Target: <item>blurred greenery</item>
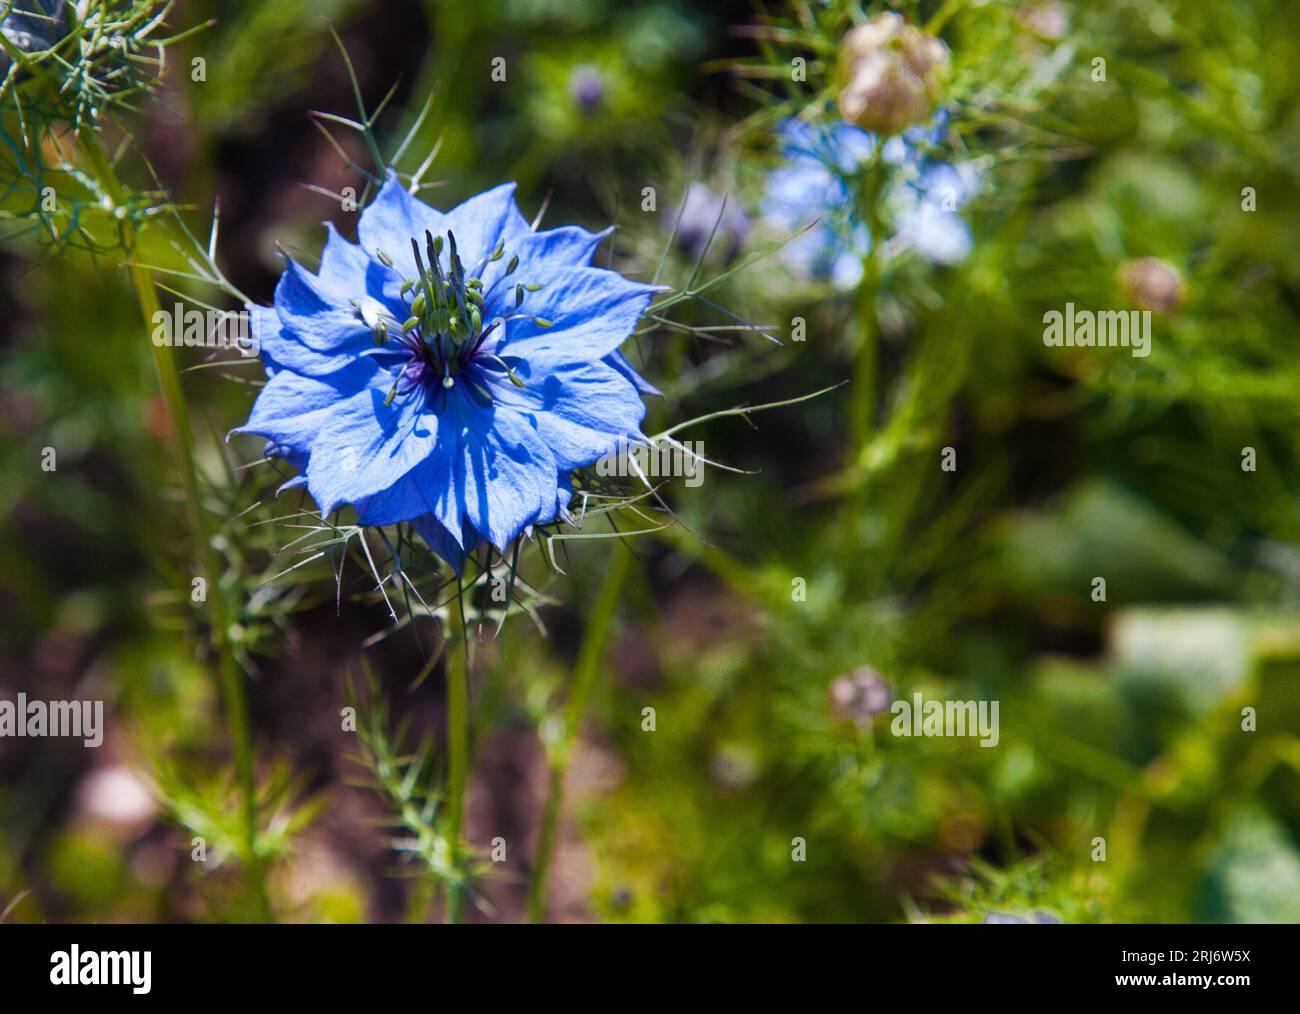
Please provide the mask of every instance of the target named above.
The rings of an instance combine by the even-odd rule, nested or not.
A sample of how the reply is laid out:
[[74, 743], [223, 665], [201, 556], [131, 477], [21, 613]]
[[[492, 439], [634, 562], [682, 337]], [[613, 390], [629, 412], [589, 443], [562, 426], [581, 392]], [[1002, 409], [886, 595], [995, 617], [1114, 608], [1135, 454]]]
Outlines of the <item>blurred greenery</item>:
[[[542, 626], [516, 620], [477, 645], [472, 688], [474, 776], [465, 831], [475, 851], [476, 919], [521, 919], [553, 765], [572, 749], [549, 893], [551, 919], [627, 921], [983, 921], [991, 914], [1079, 921], [1300, 922], [1300, 131], [1300, 21], [1290, 0], [1150, 0], [737, 4], [533, 0], [184, 2], [168, 15], [169, 34], [216, 19], [168, 48], [168, 75], [100, 128], [134, 187], [165, 189], [199, 237], [221, 199], [220, 265], [251, 300], [270, 301], [282, 248], [317, 255], [326, 218], [349, 230], [356, 217], [322, 194], [365, 185], [313, 125], [309, 110], [353, 116], [351, 85], [322, 17], [335, 24], [372, 110], [397, 83], [378, 129], [387, 152], [413, 127], [407, 172], [438, 144], [426, 199], [440, 208], [512, 178], [526, 216], [617, 231], [599, 255], [630, 276], [691, 286], [696, 253], [671, 238], [686, 187], [704, 181], [753, 226], [702, 266], [715, 288], [681, 306], [676, 326], [645, 327], [627, 351], [666, 396], [652, 402], [646, 433], [728, 407], [793, 399], [852, 378], [849, 386], [782, 410], [713, 420], [683, 433], [742, 474], [711, 469], [698, 489], [674, 481], [664, 495], [681, 522], [651, 537], [563, 544], [555, 574], [542, 551], [523, 564]], [[0, 695], [106, 699], [110, 733], [98, 752], [67, 741], [0, 739], [0, 908], [15, 922], [258, 918], [222, 857], [240, 854], [236, 793], [206, 618], [190, 598], [194, 551], [176, 471], [175, 441], [122, 251], [54, 250], [41, 230], [22, 227], [33, 193], [11, 186], [0, 198], [7, 233], [0, 260]], [[222, 440], [245, 416], [263, 376], [256, 364], [178, 349], [237, 657], [246, 672], [259, 779], [260, 854], [278, 918], [329, 922], [424, 919], [447, 858], [433, 823], [444, 705], [436, 623], [408, 609], [395, 628], [354, 547], [338, 584], [329, 559], [272, 581], [298, 558], [278, 550], [300, 533], [275, 523], [303, 505], [249, 443]], [[833, 119], [833, 61], [850, 25], [887, 8], [939, 33], [951, 51], [943, 101], [953, 127], [946, 157], [979, 165], [981, 191], [962, 212], [974, 235], [972, 255], [948, 267], [904, 253], [855, 293], [801, 280], [772, 248], [789, 237], [760, 213], [782, 118]], [[1152, 353], [1043, 345], [1044, 312], [1065, 307], [1137, 309], [1125, 264], [1158, 257], [1181, 276], [1182, 301], [1152, 316]], [[866, 666], [898, 696], [1000, 701], [1000, 742], [891, 736], [889, 714], [845, 713], [831, 683]], [[564, 706], [582, 653], [594, 653], [592, 693], [576, 744], [566, 742]], [[173, 231], [142, 232], [134, 264], [178, 264]], [[121, 768], [152, 796], [141, 815], [93, 776]], [[623, 553], [636, 553], [602, 633], [605, 574]], [[364, 158], [362, 138], [335, 132], [350, 158]], [[18, 112], [4, 105], [4, 138], [19, 137]], [[197, 834], [219, 861], [190, 862]], [[349, 694], [372, 671], [379, 698]], [[789, 80], [794, 56], [808, 59], [807, 81]], [[361, 741], [339, 716], [360, 708]], [[733, 324], [768, 327], [781, 346]]]

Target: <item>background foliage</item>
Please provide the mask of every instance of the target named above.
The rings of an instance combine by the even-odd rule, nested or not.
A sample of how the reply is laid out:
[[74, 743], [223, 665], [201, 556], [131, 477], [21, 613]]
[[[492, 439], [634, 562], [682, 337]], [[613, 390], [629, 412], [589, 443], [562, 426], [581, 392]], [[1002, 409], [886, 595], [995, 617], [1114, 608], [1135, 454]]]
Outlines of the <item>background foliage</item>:
[[[538, 555], [522, 573], [552, 602], [479, 645], [472, 680], [475, 766], [466, 831], [476, 852], [476, 919], [520, 919], [572, 680], [589, 670], [594, 692], [574, 750], [550, 888], [549, 917], [619, 921], [902, 921], [1042, 912], [1066, 921], [1300, 921], [1300, 275], [1295, 7], [1286, 0], [1119, 0], [1051, 4], [951, 1], [884, 5], [942, 34], [953, 60], [945, 95], [957, 152], [981, 164], [982, 191], [963, 213], [975, 236], [972, 255], [948, 268], [900, 257], [858, 293], [805, 283], [774, 255], [725, 276], [708, 298], [785, 340], [774, 346], [698, 299], [638, 342], [642, 372], [664, 390], [646, 432], [733, 405], [784, 401], [853, 378], [817, 400], [691, 430], [710, 457], [754, 474], [710, 470], [698, 489], [675, 482], [666, 495], [682, 523], [630, 543], [570, 544], [555, 575]], [[327, 560], [281, 581], [290, 499], [270, 500], [279, 476], [223, 433], [245, 419], [261, 370], [180, 349], [187, 401], [236, 652], [248, 678], [259, 792], [257, 855], [242, 853], [235, 781], [202, 613], [189, 601], [194, 562], [168, 421], [114, 221], [90, 185], [67, 179], [71, 220], [32, 221], [38, 179], [6, 161], [0, 270], [0, 697], [105, 698], [112, 721], [100, 751], [59, 740], [0, 739], [0, 907], [11, 921], [279, 919], [337, 921], [428, 919], [438, 885], [459, 876], [436, 832], [444, 698], [432, 619], [392, 624], [363, 567], [351, 563], [337, 589]], [[167, 194], [199, 237], [220, 195], [219, 261], [233, 289], [269, 302], [283, 249], [317, 253], [327, 218], [346, 230], [356, 218], [324, 194], [363, 184], [307, 111], [354, 115], [352, 87], [322, 15], [337, 26], [370, 110], [398, 83], [376, 131], [387, 152], [413, 127], [409, 170], [438, 145], [426, 199], [441, 207], [511, 178], [529, 216], [548, 201], [545, 222], [619, 227], [605, 254], [636, 277], [688, 284], [695, 260], [669, 236], [684, 188], [705, 180], [753, 224], [736, 251], [714, 247], [701, 277], [714, 278], [788, 237], [759, 220], [779, 120], [812, 108], [832, 119], [834, 54], [857, 6], [487, 0], [481, 4], [186, 0], [169, 13], [167, 34], [216, 20], [172, 44], [153, 98], [102, 103], [100, 131], [138, 195], [131, 221], [166, 217]], [[1185, 283], [1182, 306], [1154, 318], [1152, 355], [1043, 346], [1043, 313], [1064, 307], [1127, 308], [1121, 265], [1148, 255], [1173, 264]], [[1001, 743], [891, 737], [887, 724], [835, 708], [831, 682], [866, 666], [898, 694], [1000, 700]], [[178, 264], [173, 230], [142, 235], [133, 263]], [[7, 152], [22, 151], [19, 110], [3, 110]], [[262, 869], [267, 897], [252, 897], [237, 867]], [[365, 161], [362, 138], [334, 130], [349, 159]], [[496, 836], [508, 842], [504, 864], [485, 861]], [[807, 59], [807, 82], [790, 81], [791, 58]], [[348, 705], [360, 715], [356, 734], [339, 727]], [[807, 862], [791, 862], [792, 838], [806, 839]], [[1256, 708], [1258, 731], [1242, 731], [1242, 708]], [[789, 341], [793, 318], [807, 320], [806, 341]], [[189, 861], [196, 834], [215, 858]], [[58, 148], [37, 142], [58, 177]]]

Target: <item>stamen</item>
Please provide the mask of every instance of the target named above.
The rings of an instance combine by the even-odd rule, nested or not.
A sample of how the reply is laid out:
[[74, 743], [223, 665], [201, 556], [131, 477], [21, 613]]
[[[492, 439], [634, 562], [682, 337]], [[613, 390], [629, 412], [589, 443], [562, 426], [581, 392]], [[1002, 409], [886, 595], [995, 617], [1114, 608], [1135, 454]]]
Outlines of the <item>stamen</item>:
[[525, 386], [523, 382], [515, 373], [509, 365], [499, 356], [493, 355], [488, 358], [500, 365], [504, 370], [511, 381], [516, 387], [521, 388]]
[[[404, 302], [410, 293], [409, 317], [400, 325], [383, 311], [376, 312], [368, 303], [352, 301], [363, 321], [370, 326], [377, 347], [386, 344], [393, 327], [400, 327], [399, 342], [411, 357], [402, 368], [383, 402], [389, 406], [396, 396], [430, 384], [439, 376], [443, 390], [454, 389], [459, 374], [475, 361], [485, 341], [503, 319], [517, 319], [499, 314], [485, 327], [486, 303], [497, 283], [486, 289], [481, 277], [467, 277], [453, 232], [435, 236], [425, 229], [423, 249], [415, 237], [410, 240], [417, 271], [416, 276], [402, 281], [400, 294]], [[525, 383], [499, 355], [489, 353], [482, 358], [502, 370], [514, 386], [524, 389]], [[514, 310], [521, 308], [527, 294], [542, 289], [542, 284], [516, 283]], [[475, 382], [467, 374], [468, 390], [490, 404], [490, 386]], [[506, 249], [502, 238], [484, 264], [502, 259]], [[515, 272], [521, 260], [514, 254], [497, 281]], [[538, 327], [553, 327], [550, 321], [536, 316], [530, 318]], [[380, 249], [375, 255], [390, 268], [392, 260]], [[445, 271], [441, 259], [445, 244], [448, 248], [448, 261]]]

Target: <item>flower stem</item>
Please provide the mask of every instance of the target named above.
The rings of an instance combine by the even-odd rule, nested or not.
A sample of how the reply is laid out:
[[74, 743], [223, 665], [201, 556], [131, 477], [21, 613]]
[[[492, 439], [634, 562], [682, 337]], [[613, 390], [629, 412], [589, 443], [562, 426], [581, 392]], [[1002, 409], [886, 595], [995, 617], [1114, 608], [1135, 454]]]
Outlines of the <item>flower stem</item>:
[[[463, 856], [462, 833], [464, 814], [464, 798], [469, 766], [469, 720], [467, 670], [468, 643], [463, 604], [464, 587], [458, 587], [457, 597], [449, 609], [451, 620], [447, 646], [447, 732], [448, 766], [448, 833], [455, 862]], [[446, 912], [448, 922], [460, 922], [463, 917], [465, 889], [453, 884], [448, 890]]]
[[564, 785], [574, 742], [580, 730], [586, 708], [604, 653], [615, 610], [625, 581], [630, 569], [631, 553], [619, 545], [615, 550], [596, 602], [589, 617], [575, 662], [560, 740], [552, 754], [547, 801], [540, 830], [537, 854], [528, 898], [527, 917], [531, 923], [541, 922], [545, 915], [547, 884], [563, 802]]
[[875, 308], [875, 295], [878, 282], [874, 252], [864, 258], [863, 274], [857, 293], [855, 311], [858, 336], [853, 368], [852, 397], [850, 411], [850, 430], [849, 467], [861, 465], [861, 458], [870, 439], [875, 419], [879, 359], [877, 322]]
[[856, 293], [855, 314], [858, 335], [855, 349], [849, 425], [849, 467], [859, 466], [874, 429], [879, 378], [879, 334], [876, 299], [881, 273], [881, 246], [884, 241], [885, 227], [880, 206], [885, 184], [886, 168], [881, 159], [882, 143], [876, 139], [864, 178], [860, 199], [861, 213], [871, 236], [871, 248], [863, 258], [863, 274]]
[[[172, 347], [150, 342], [161, 391], [167, 407], [180, 461], [188, 519], [207, 588], [206, 602], [209, 616], [211, 644], [216, 658], [220, 688], [234, 749], [241, 808], [243, 839], [242, 844], [250, 888], [258, 920], [271, 921], [272, 915], [266, 884], [266, 870], [257, 850], [257, 806], [251, 729], [244, 679], [230, 645], [226, 601], [221, 585], [220, 561], [211, 540], [202, 503], [187, 405]], [[116, 206], [121, 207], [125, 198], [124, 189], [97, 136], [92, 131], [82, 131], [78, 142], [97, 181]], [[151, 325], [160, 305], [150, 272], [137, 264], [131, 264], [130, 275], [146, 327]], [[127, 218], [123, 224], [128, 250], [138, 236]]]

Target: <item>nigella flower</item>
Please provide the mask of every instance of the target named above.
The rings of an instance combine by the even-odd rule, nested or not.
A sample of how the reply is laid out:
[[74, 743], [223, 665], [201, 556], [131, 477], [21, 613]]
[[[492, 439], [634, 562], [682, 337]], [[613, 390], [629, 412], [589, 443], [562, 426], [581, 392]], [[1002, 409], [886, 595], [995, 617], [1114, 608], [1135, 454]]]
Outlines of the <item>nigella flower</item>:
[[[770, 174], [762, 212], [768, 221], [790, 231], [818, 222], [783, 248], [784, 260], [807, 278], [847, 289], [857, 284], [862, 274], [862, 258], [872, 249], [873, 236], [858, 210], [863, 171], [876, 145], [876, 135], [846, 123], [820, 125], [791, 120], [781, 128], [781, 150], [786, 162]], [[895, 167], [895, 180], [883, 202], [892, 215], [894, 235], [882, 238], [882, 255], [888, 258], [911, 248], [927, 259], [940, 264], [958, 263], [970, 252], [970, 230], [957, 211], [976, 194], [978, 181], [972, 166], [951, 164], [929, 154], [927, 149], [941, 144], [947, 132], [947, 115], [941, 109], [930, 126], [914, 127], [883, 142], [880, 159]]]
[[408, 195], [392, 173], [359, 220], [357, 245], [330, 229], [317, 275], [289, 259], [270, 307], [249, 307], [269, 379], [244, 426], [234, 431], [268, 438], [268, 455], [284, 458], [302, 473], [285, 486], [306, 488], [324, 515], [350, 505], [362, 525], [409, 523], [459, 573], [465, 554], [487, 541], [501, 551], [521, 533], [565, 517], [573, 471], [592, 464], [624, 441], [642, 442], [643, 394], [655, 393], [618, 351], [658, 290], [590, 264], [603, 236], [572, 226], [534, 233], [515, 206], [513, 184], [499, 185], [444, 214]]
[[953, 164], [933, 156], [928, 150], [942, 144], [947, 133], [948, 113], [940, 109], [930, 126], [913, 128], [885, 142], [882, 152], [883, 160], [899, 167], [902, 175], [901, 184], [889, 198], [895, 213], [896, 234], [890, 245], [899, 248], [910, 247], [929, 260], [941, 264], [954, 264], [964, 260], [970, 251], [972, 240], [969, 228], [957, 212], [978, 193], [979, 177], [972, 164]]
[[838, 288], [851, 288], [862, 278], [862, 259], [871, 249], [870, 229], [854, 214], [851, 181], [860, 166], [870, 157], [874, 142], [872, 134], [847, 124], [817, 125], [789, 119], [780, 130], [781, 152], [786, 161], [769, 175], [761, 209], [764, 219], [786, 230], [802, 229], [816, 218], [818, 222], [783, 247], [782, 258], [801, 275], [816, 281], [826, 281]]

